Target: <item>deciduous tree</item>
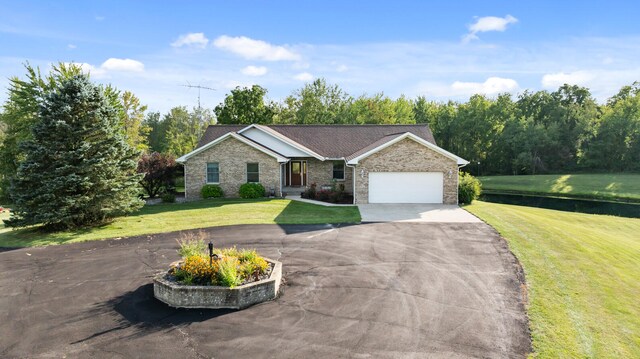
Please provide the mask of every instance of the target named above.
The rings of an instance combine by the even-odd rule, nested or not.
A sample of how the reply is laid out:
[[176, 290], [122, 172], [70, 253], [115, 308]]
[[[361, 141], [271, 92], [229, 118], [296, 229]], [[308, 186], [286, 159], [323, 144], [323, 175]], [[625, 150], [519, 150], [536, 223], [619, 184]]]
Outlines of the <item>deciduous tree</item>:
[[175, 158], [170, 155], [161, 154], [157, 152], [143, 155], [138, 162], [137, 172], [144, 176], [140, 182], [150, 198], [156, 197], [160, 192], [164, 188], [170, 187], [176, 171], [176, 165]]

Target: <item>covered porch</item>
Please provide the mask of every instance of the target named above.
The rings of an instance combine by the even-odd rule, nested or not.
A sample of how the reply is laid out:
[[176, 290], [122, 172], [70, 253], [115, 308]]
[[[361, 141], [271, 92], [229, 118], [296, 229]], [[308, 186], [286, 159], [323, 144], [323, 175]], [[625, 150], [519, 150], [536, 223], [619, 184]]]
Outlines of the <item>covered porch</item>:
[[281, 164], [281, 188], [283, 193], [294, 195], [298, 195], [315, 182], [319, 191], [324, 186], [330, 186], [335, 182], [340, 184], [344, 184], [345, 192], [353, 193], [353, 169], [345, 165], [343, 160], [331, 160], [323, 161], [313, 158], [292, 158], [286, 163]]

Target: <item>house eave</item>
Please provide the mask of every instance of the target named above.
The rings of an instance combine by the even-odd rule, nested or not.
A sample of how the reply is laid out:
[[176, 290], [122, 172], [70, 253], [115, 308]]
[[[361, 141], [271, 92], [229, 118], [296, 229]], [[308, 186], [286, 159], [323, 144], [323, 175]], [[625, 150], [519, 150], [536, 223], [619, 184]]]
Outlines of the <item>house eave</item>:
[[194, 150], [189, 153], [182, 156], [177, 159], [176, 158], [176, 162], [183, 164], [187, 162], [189, 158], [208, 149], [229, 138], [233, 138], [262, 152], [270, 156], [275, 158], [279, 163], [285, 163], [289, 161], [289, 159], [255, 142], [249, 140], [238, 134], [233, 132], [230, 132]]
[[402, 140], [408, 138], [417, 142], [443, 155], [456, 161], [457, 165], [465, 166], [470, 162], [452, 153], [445, 150], [440, 147], [417, 136], [408, 132], [400, 136], [394, 138], [362, 154], [347, 161], [347, 164], [352, 165], [357, 165], [359, 161], [367, 157]]
[[300, 151], [305, 153], [312, 157], [322, 161], [326, 160], [326, 158], [315, 152], [303, 145], [293, 140], [288, 137], [281, 134], [276, 131], [269, 128], [269, 127], [256, 124], [252, 124], [238, 131], [237, 133], [240, 134], [253, 128], [257, 129], [268, 135], [273, 137], [279, 140], [284, 142]]

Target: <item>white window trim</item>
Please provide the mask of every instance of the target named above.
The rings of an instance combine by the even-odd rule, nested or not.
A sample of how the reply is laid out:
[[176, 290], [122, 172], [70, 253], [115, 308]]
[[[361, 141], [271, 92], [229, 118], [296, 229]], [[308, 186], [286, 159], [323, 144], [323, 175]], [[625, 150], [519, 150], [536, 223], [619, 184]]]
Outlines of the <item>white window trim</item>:
[[[208, 162], [206, 163], [205, 172], [205, 180], [206, 184], [220, 184], [220, 163], [218, 162]], [[214, 163], [218, 165], [218, 182], [209, 182], [208, 179], [208, 164], [212, 163], [210, 164], [214, 164]]]
[[334, 170], [333, 166], [337, 163], [335, 162], [340, 162], [338, 161], [334, 161], [332, 164], [332, 179], [336, 181], [345, 181], [346, 179], [346, 167], [344, 162], [342, 163], [343, 171], [343, 178], [335, 178], [334, 175]]
[[[259, 162], [246, 162], [245, 167], [245, 183], [260, 183], [261, 172], [260, 167], [261, 167]], [[250, 164], [257, 164], [258, 166], [258, 181], [256, 182], [249, 182], [248, 179], [248, 170], [247, 166]]]

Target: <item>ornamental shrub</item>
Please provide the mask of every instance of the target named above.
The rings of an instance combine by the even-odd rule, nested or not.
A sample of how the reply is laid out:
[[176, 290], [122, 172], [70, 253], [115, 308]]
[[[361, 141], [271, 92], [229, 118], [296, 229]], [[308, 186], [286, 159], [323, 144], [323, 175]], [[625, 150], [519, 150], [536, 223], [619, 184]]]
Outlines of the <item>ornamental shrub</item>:
[[242, 283], [242, 279], [239, 271], [240, 261], [235, 257], [225, 257], [218, 262], [217, 280], [220, 285], [230, 287], [232, 288]]
[[202, 198], [220, 198], [224, 196], [222, 188], [218, 185], [214, 184], [207, 184], [202, 187], [201, 192]]
[[213, 261], [210, 265], [210, 260], [207, 255], [201, 254], [195, 254], [184, 258], [184, 262], [174, 271], [175, 278], [185, 284], [191, 284], [204, 285], [217, 284], [217, 274], [219, 270], [217, 261]]
[[163, 203], [175, 203], [176, 201], [176, 195], [173, 193], [165, 193], [161, 195], [161, 199]]
[[314, 181], [302, 194], [301, 198], [315, 199], [316, 197], [316, 189], [317, 185]]
[[262, 184], [258, 183], [245, 183], [240, 186], [239, 193], [240, 197], [247, 199], [260, 198], [265, 196], [265, 189]]
[[467, 173], [461, 172], [458, 179], [459, 180], [458, 189], [458, 202], [461, 204], [469, 204], [480, 196], [481, 192], [481, 184], [479, 180], [471, 175]]
[[153, 198], [162, 193], [163, 189], [167, 192], [169, 192], [173, 186], [173, 181], [177, 166], [174, 157], [170, 155], [154, 152], [150, 154], [143, 154], [141, 158], [139, 159], [137, 167], [137, 172], [144, 175], [140, 183], [150, 198]]

